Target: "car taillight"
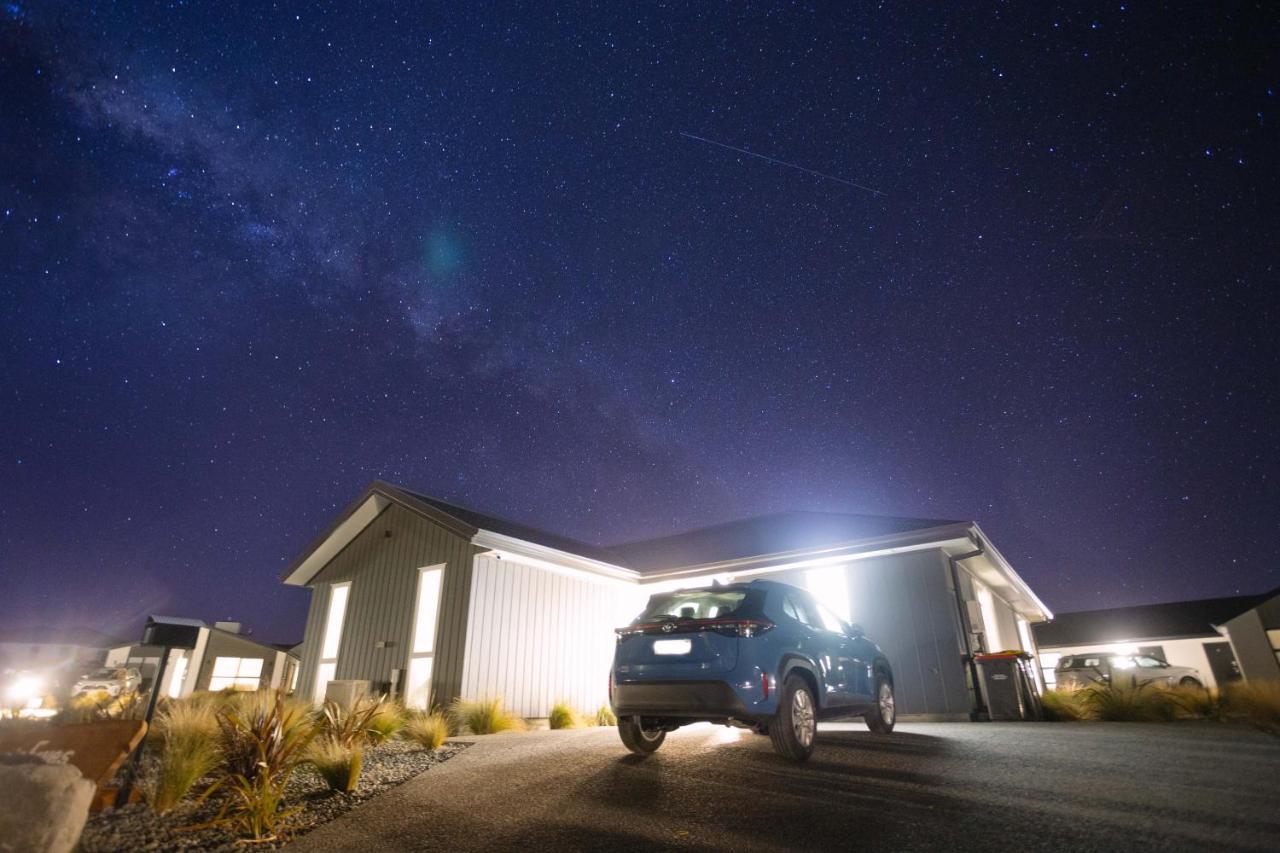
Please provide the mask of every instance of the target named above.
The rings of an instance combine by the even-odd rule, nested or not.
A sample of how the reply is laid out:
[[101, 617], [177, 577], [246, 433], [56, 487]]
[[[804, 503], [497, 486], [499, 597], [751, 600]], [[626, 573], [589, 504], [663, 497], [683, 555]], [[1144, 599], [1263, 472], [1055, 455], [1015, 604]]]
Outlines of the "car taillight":
[[728, 620], [712, 620], [702, 625], [723, 635], [744, 638], [751, 638], [767, 632], [775, 627], [774, 623], [767, 620], [751, 619], [732, 619]]

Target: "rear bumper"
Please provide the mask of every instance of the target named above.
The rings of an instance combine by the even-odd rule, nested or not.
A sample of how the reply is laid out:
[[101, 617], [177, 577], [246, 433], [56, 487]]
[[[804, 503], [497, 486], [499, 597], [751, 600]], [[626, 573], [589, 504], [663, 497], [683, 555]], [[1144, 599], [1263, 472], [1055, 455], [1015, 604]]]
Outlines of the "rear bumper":
[[711, 720], [725, 718], [749, 719], [754, 716], [730, 685], [722, 681], [647, 681], [643, 682], [614, 684], [611, 704], [616, 715], [624, 716], [637, 715]]

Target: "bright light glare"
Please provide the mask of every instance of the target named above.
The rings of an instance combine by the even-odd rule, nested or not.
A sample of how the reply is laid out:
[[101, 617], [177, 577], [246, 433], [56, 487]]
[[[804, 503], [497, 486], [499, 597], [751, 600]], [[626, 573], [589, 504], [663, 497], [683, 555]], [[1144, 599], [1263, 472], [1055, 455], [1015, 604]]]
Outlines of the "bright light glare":
[[12, 706], [25, 705], [42, 697], [43, 691], [43, 680], [36, 676], [27, 675], [16, 678], [6, 690], [6, 698]]
[[819, 603], [824, 604], [847, 623], [852, 622], [850, 600], [847, 578], [848, 566], [840, 565], [809, 570], [805, 574], [807, 587]]

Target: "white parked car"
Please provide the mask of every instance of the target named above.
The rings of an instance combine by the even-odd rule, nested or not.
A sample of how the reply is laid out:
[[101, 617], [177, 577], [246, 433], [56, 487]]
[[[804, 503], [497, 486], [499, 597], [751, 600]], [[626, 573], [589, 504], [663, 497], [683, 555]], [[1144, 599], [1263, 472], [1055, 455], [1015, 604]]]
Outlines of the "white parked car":
[[138, 669], [122, 667], [105, 667], [83, 677], [74, 683], [72, 693], [76, 695], [104, 691], [113, 698], [136, 691], [141, 683], [141, 676]]
[[1062, 657], [1055, 668], [1057, 688], [1071, 690], [1099, 683], [1118, 681], [1120, 677], [1131, 676], [1136, 685], [1190, 686], [1203, 687], [1204, 680], [1199, 671], [1191, 667], [1175, 666], [1152, 656], [1137, 654], [1082, 653]]

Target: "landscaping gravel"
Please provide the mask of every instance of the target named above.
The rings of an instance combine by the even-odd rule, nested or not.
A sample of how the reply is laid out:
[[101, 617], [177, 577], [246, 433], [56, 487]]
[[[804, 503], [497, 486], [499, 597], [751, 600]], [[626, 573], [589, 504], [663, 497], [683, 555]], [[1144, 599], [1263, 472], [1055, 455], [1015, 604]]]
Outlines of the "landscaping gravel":
[[[350, 794], [332, 792], [309, 764], [302, 765], [293, 774], [287, 786], [286, 807], [304, 807], [287, 822], [291, 839], [333, 819], [354, 807], [450, 758], [467, 747], [466, 743], [450, 742], [436, 750], [426, 750], [407, 741], [390, 741], [364, 751], [362, 770], [357, 790]], [[164, 815], [155, 814], [145, 803], [137, 803], [118, 809], [108, 809], [90, 816], [80, 842], [81, 853], [108, 853], [112, 851], [231, 851], [244, 849], [234, 835], [218, 827], [189, 829], [215, 818], [222, 801], [215, 796], [200, 806], [187, 802]], [[252, 845], [257, 849], [281, 847], [289, 837], [275, 842]], [[192, 790], [197, 792], [205, 787], [202, 782]]]

